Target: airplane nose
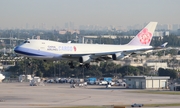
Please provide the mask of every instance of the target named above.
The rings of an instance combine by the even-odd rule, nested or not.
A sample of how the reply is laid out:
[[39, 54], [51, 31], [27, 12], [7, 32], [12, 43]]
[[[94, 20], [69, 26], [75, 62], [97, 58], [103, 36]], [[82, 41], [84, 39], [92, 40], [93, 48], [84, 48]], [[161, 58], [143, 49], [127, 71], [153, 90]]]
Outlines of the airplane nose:
[[19, 46], [18, 46], [14, 48], [14, 52], [18, 53], [19, 51]]

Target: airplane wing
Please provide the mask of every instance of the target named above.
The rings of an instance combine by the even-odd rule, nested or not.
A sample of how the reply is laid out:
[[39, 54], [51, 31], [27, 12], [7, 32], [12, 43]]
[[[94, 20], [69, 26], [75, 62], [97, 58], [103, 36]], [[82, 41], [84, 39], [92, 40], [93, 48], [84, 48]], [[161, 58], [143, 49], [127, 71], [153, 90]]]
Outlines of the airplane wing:
[[145, 51], [141, 50], [143, 51], [137, 51], [139, 52], [135, 51], [134, 54], [148, 54], [149, 53], [161, 51], [166, 49], [166, 44], [167, 46], [168, 42], [165, 42], [165, 43], [157, 47], [153, 47], [152, 49], [144, 50]]
[[[147, 48], [136, 50], [119, 51], [109, 52], [94, 53], [84, 54], [65, 54], [61, 57], [68, 59], [79, 59], [79, 57], [81, 57], [85, 56], [90, 58], [92, 62], [93, 61], [97, 61], [95, 62], [99, 61], [110, 60], [113, 60], [111, 59], [116, 60], [123, 59], [132, 55], [143, 54], [151, 53], [155, 51], [159, 51], [164, 50], [167, 44], [168, 44], [166, 41], [165, 43], [157, 47], [154, 47], [146, 49]], [[116, 59], [113, 57], [118, 56], [120, 57], [117, 59], [116, 57]]]

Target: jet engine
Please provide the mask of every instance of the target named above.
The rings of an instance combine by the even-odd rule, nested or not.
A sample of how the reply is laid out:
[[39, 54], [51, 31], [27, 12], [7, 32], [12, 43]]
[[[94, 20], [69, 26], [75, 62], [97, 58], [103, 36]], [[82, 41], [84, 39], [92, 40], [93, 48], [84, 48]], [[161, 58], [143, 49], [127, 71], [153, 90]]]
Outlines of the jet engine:
[[118, 60], [122, 59], [125, 55], [122, 53], [116, 53], [112, 55], [112, 59], [114, 60]]
[[79, 60], [80, 63], [89, 63], [93, 60], [90, 58], [90, 55], [87, 55], [80, 57]]

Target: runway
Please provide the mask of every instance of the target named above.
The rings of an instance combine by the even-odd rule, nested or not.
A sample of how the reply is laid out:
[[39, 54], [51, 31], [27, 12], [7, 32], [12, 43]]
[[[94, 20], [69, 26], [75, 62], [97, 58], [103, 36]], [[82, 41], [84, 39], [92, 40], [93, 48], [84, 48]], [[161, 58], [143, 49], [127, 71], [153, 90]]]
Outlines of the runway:
[[60, 106], [58, 107], [69, 106], [91, 106], [118, 105], [130, 105], [134, 103], [149, 104], [162, 103], [180, 103], [180, 96], [178, 95], [171, 95], [153, 94], [149, 94], [129, 93], [125, 91], [130, 91], [133, 89], [121, 89], [121, 88], [117, 86], [110, 88], [105, 88], [105, 86], [89, 85], [85, 88], [86, 87], [82, 87], [70, 88], [70, 84], [45, 84], [45, 86], [29, 86], [29, 83], [0, 83], [0, 107], [3, 108], [23, 108], [50, 107], [55, 107]]

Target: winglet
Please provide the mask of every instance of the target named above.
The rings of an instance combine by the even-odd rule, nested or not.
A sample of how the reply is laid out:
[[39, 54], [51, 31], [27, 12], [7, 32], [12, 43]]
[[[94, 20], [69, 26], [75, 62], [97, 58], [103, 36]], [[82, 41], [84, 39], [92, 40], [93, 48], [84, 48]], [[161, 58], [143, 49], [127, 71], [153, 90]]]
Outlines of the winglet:
[[66, 42], [69, 43], [71, 43], [71, 41]]
[[167, 47], [165, 46], [169, 43], [167, 42], [166, 42], [159, 47], [163, 47], [162, 48]]
[[154, 32], [157, 25], [157, 22], [151, 22], [139, 32], [128, 44], [129, 45], [145, 46], [149, 46], [151, 42], [153, 35]]

